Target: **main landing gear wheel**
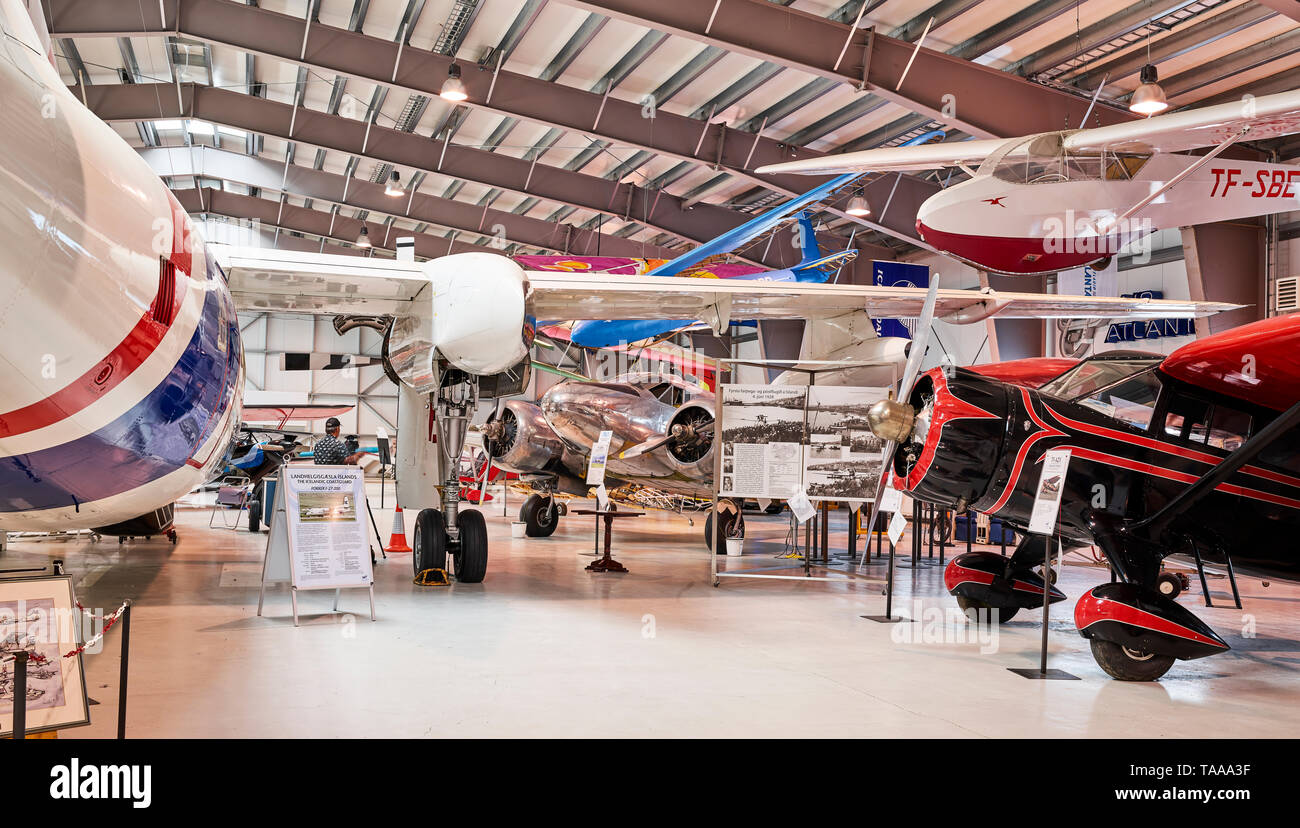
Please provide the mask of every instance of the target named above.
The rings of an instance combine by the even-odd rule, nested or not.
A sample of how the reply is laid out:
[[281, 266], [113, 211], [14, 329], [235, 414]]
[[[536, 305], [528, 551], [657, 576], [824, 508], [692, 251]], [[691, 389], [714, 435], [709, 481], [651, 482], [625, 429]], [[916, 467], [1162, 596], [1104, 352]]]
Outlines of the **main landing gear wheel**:
[[989, 618], [996, 616], [998, 623], [1005, 623], [1009, 621], [1018, 613], [1019, 607], [1003, 608], [995, 608], [985, 602], [960, 596], [955, 596], [959, 606], [969, 617], [978, 618], [978, 614], [972, 612], [982, 610], [987, 612]]
[[1173, 599], [1180, 595], [1185, 588], [1183, 579], [1179, 574], [1172, 572], [1162, 572], [1158, 577], [1156, 581], [1156, 589], [1162, 595], [1168, 598]]
[[417, 515], [413, 537], [413, 552], [412, 557], [414, 573], [417, 577], [423, 571], [431, 569], [446, 570], [446, 558], [448, 539], [443, 513], [436, 509], [423, 509]]
[[527, 498], [520, 511], [520, 520], [526, 523], [526, 536], [531, 537], [548, 537], [553, 534], [558, 525], [559, 511], [554, 498], [541, 495], [533, 494]]
[[472, 510], [460, 511], [457, 517], [457, 526], [459, 530], [459, 541], [454, 550], [455, 576], [459, 583], [481, 583], [486, 575], [488, 559], [488, 537], [484, 517], [481, 512]]
[[1176, 660], [1171, 656], [1143, 653], [1112, 642], [1093, 637], [1091, 641], [1091, 650], [1098, 665], [1110, 676], [1121, 681], [1153, 681], [1164, 675]]
[[[744, 537], [744, 526], [743, 517], [738, 510], [722, 508], [718, 511], [721, 516], [721, 529], [723, 538], [738, 537]], [[712, 552], [714, 540], [714, 513], [710, 512], [706, 517], [704, 531], [707, 548]]]

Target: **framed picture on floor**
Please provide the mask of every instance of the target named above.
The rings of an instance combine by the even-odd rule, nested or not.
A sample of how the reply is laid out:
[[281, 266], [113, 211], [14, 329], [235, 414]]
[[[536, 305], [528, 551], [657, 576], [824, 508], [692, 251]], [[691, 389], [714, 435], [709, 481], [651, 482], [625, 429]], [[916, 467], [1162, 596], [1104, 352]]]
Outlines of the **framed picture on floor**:
[[0, 738], [12, 735], [16, 684], [14, 653], [25, 650], [33, 656], [28, 662], [26, 676], [26, 733], [34, 733], [90, 724], [81, 653], [67, 659], [63, 655], [77, 649], [80, 643], [82, 611], [77, 607], [70, 575], [0, 579]]

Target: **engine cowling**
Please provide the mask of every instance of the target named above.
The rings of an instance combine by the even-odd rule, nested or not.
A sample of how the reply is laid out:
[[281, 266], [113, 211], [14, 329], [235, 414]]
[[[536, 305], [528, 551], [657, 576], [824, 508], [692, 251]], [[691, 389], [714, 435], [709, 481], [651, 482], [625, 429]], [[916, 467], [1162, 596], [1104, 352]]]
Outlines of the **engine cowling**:
[[685, 475], [711, 479], [713, 470], [714, 409], [710, 403], [694, 402], [680, 406], [670, 420], [666, 432], [671, 435], [663, 449], [673, 465]]
[[484, 444], [487, 451], [497, 465], [507, 470], [522, 473], [539, 472], [560, 461], [564, 451], [564, 445], [546, 422], [540, 407], [530, 402], [513, 400], [507, 402], [489, 418], [483, 428]]

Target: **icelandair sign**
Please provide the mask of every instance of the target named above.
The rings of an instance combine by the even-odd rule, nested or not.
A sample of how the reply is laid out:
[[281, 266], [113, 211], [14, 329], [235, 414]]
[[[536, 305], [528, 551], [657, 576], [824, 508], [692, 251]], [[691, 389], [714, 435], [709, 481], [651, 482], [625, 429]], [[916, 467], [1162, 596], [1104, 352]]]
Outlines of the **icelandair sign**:
[[[1188, 319], [1162, 319], [1135, 321], [1111, 324], [1104, 341], [1108, 343], [1131, 342], [1142, 340], [1195, 335], [1195, 320]], [[1163, 299], [1163, 291], [1146, 290], [1122, 295], [1126, 298]]]

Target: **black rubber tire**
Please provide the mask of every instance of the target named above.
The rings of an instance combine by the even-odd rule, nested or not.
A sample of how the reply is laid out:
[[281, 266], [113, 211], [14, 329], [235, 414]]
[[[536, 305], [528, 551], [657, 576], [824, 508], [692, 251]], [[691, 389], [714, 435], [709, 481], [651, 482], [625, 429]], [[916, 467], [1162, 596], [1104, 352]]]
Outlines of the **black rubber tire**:
[[480, 511], [467, 510], [457, 513], [457, 526], [459, 530], [459, 542], [454, 550], [455, 572], [456, 580], [461, 583], [481, 583], [486, 576], [488, 559], [488, 537], [484, 516]]
[[412, 541], [413, 555], [412, 553], [413, 570], [415, 575], [429, 569], [446, 569], [446, 559], [448, 540], [443, 514], [438, 509], [422, 509], [417, 516]]
[[1156, 584], [1156, 590], [1163, 596], [1172, 600], [1178, 597], [1183, 592], [1183, 583], [1178, 574], [1171, 572], [1162, 572], [1157, 579]]
[[[723, 521], [721, 527], [724, 539], [730, 537], [737, 521], [740, 521], [740, 532], [738, 536], [744, 538], [744, 529], [743, 516], [738, 512], [723, 512]], [[714, 535], [713, 524], [713, 511], [706, 516], [704, 531], [704, 535], [707, 548], [712, 552]]]
[[995, 608], [984, 602], [960, 596], [955, 596], [957, 603], [962, 610], [969, 615], [973, 610], [987, 610], [991, 614], [996, 610], [996, 616], [999, 624], [1006, 623], [1012, 619], [1019, 611], [1020, 607], [1004, 608]]
[[1099, 666], [1110, 676], [1121, 681], [1153, 681], [1164, 675], [1174, 663], [1174, 657], [1154, 654], [1138, 656], [1119, 644], [1093, 637], [1090, 641], [1092, 653]]
[[559, 513], [553, 498], [535, 494], [528, 497], [520, 510], [519, 519], [526, 523], [526, 536], [531, 537], [548, 537], [553, 534], [558, 525], [559, 519]]
[[929, 534], [929, 540], [936, 545], [944, 545], [950, 542], [953, 532], [953, 527], [950, 521], [942, 518], [942, 512], [930, 523]]
[[260, 500], [253, 500], [249, 502], [248, 531], [251, 533], [259, 533], [261, 526], [261, 518], [262, 508]]

